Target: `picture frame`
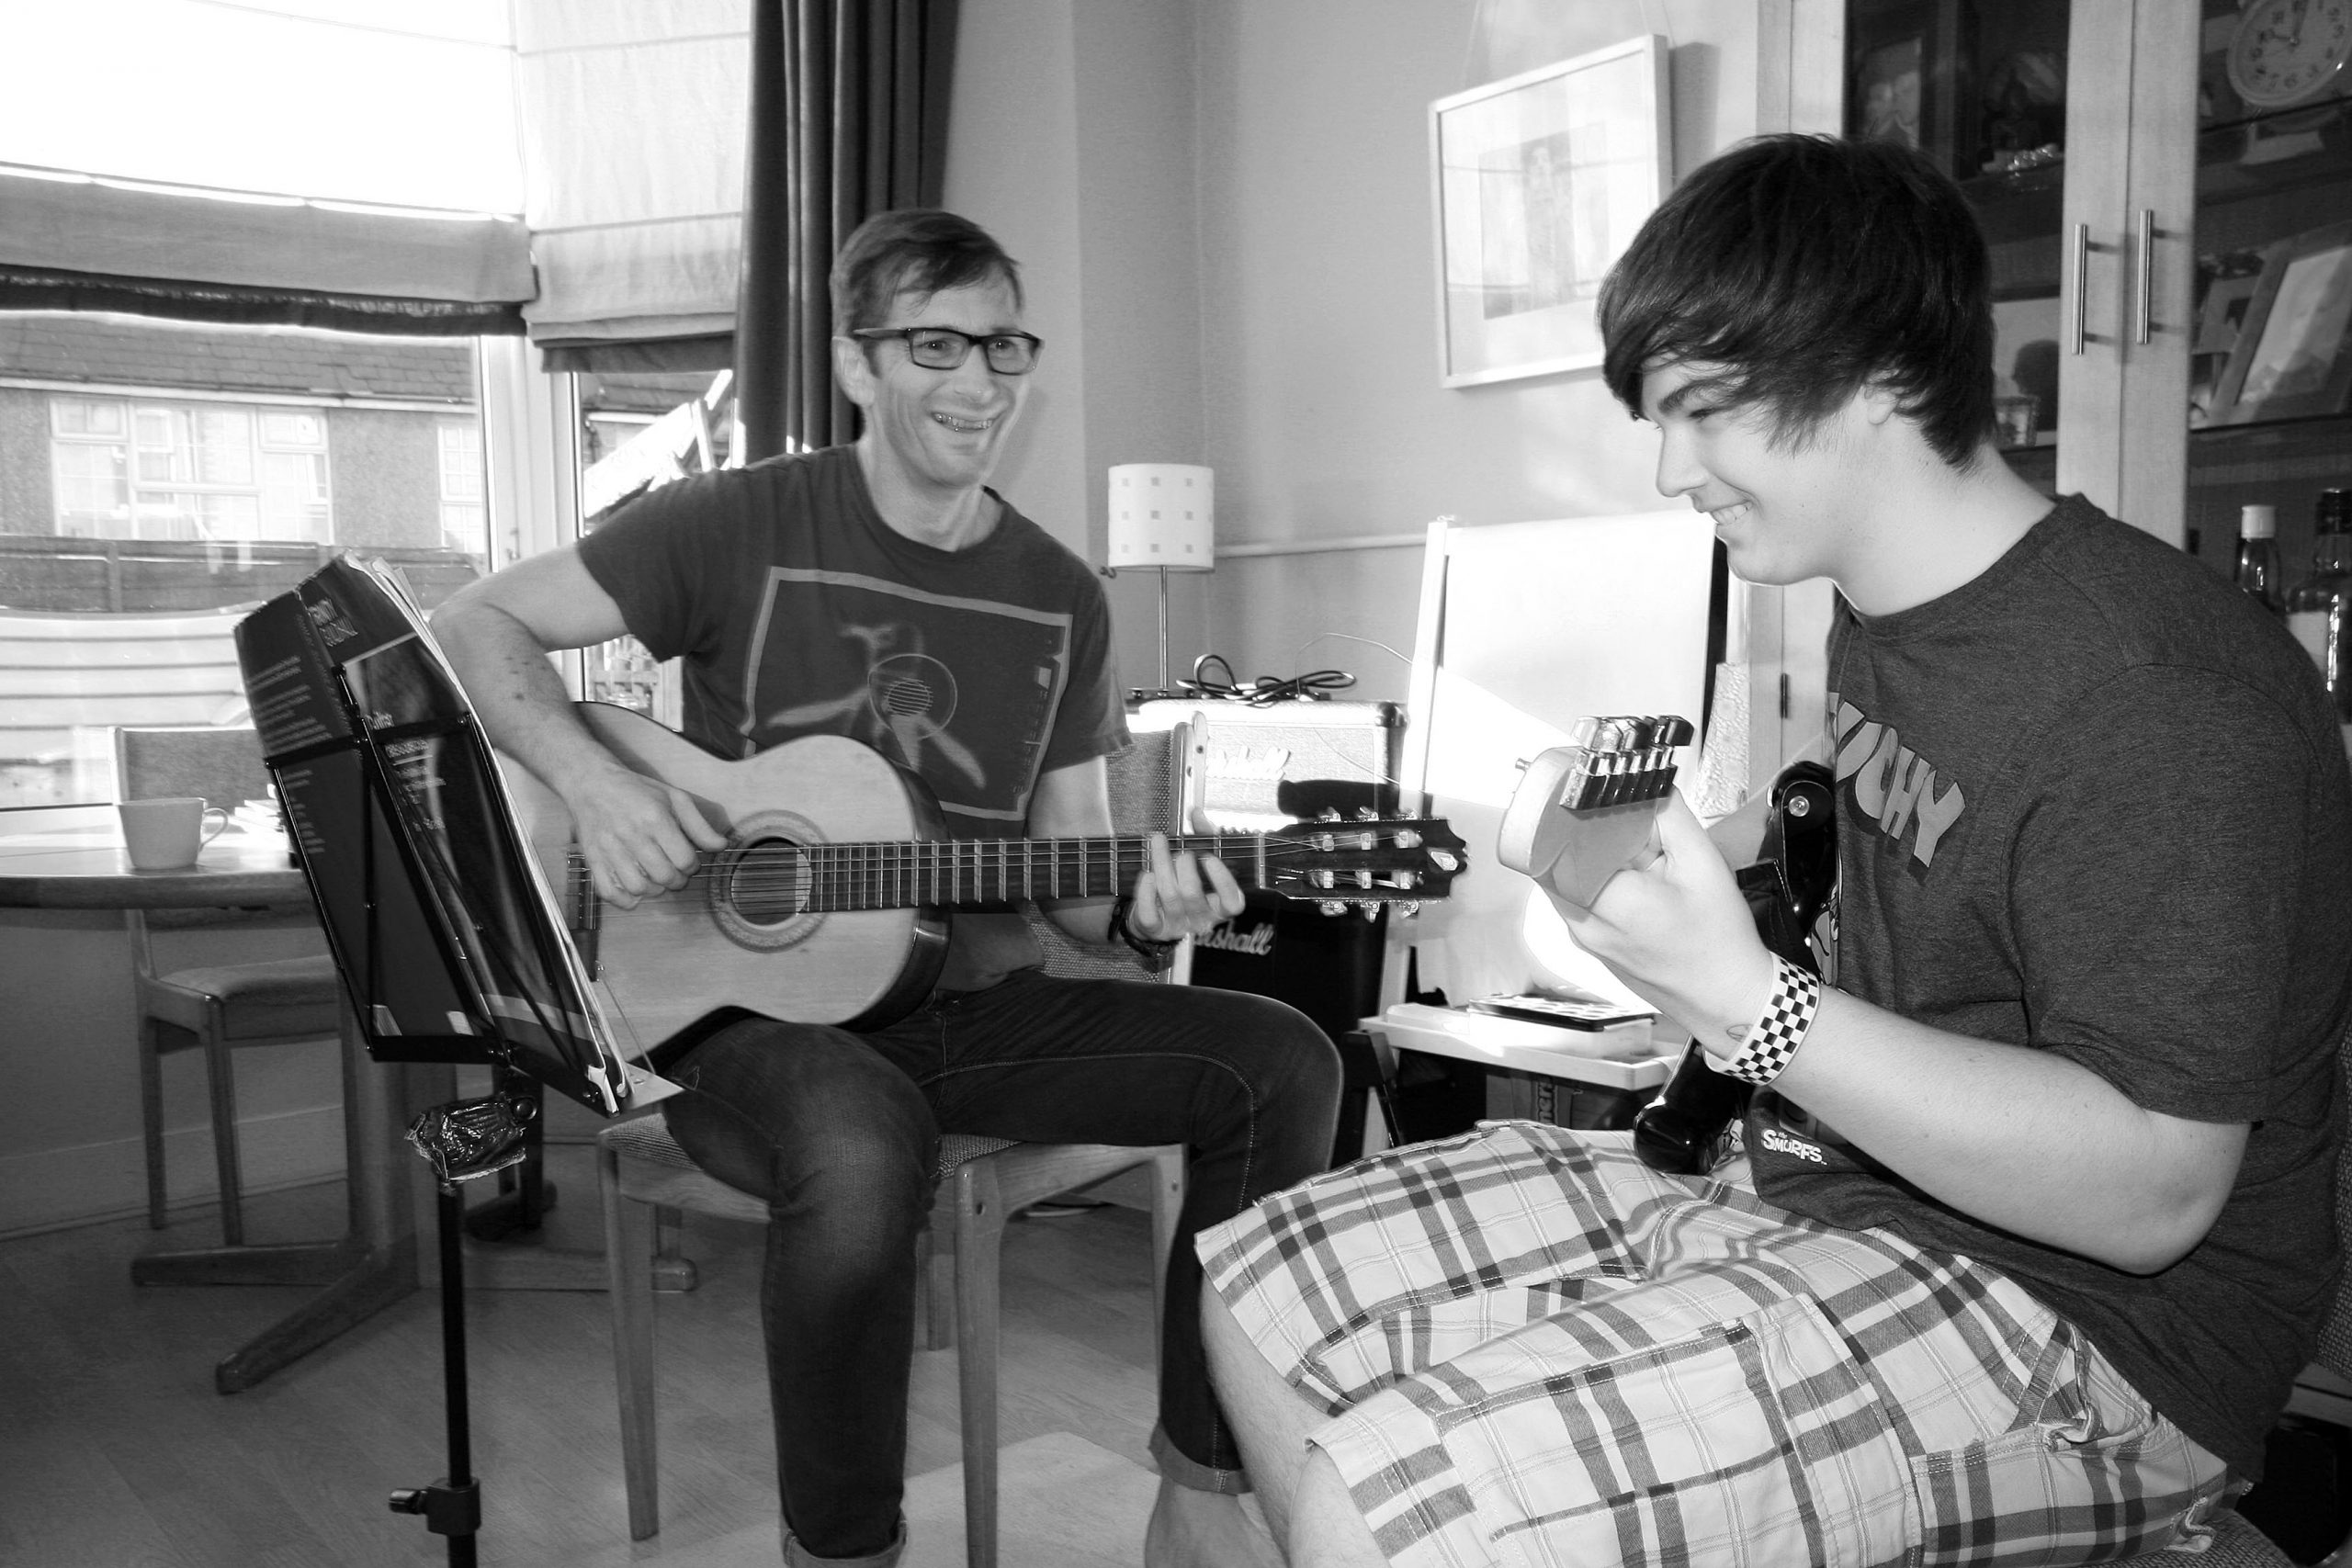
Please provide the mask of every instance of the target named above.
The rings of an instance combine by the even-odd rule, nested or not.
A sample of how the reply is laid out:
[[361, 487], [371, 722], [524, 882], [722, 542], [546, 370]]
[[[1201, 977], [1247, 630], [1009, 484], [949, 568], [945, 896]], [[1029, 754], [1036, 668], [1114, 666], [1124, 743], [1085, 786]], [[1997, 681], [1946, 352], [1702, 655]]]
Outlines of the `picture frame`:
[[2310, 230], [2270, 247], [2214, 397], [2211, 423], [2232, 424], [2339, 412], [2352, 391], [2352, 220]]
[[2265, 269], [2265, 251], [2256, 248], [2205, 254], [2198, 259], [2192, 318], [2194, 324], [2189, 349], [2189, 423], [2193, 429], [2211, 424], [2216, 398], [2244, 331], [2246, 317]]
[[1666, 192], [1670, 178], [1666, 43], [1656, 36], [1640, 37], [1434, 101], [1429, 113], [1441, 385], [1460, 388], [1592, 367], [1603, 355], [1594, 309], [1601, 279]]
[[1967, 29], [1965, 10], [1954, 0], [1904, 0], [1852, 7], [1846, 50], [1846, 136], [1856, 141], [1888, 141], [1922, 151], [1955, 178], [1966, 178], [1980, 172], [1973, 164], [1977, 123], [1983, 113], [1966, 68], [1974, 52]]

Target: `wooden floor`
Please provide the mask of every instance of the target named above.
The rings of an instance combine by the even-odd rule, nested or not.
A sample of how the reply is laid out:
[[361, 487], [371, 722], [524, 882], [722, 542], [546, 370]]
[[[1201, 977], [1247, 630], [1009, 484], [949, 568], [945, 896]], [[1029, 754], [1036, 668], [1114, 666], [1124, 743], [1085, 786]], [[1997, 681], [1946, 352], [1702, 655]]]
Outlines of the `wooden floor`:
[[[279, 1288], [132, 1287], [129, 1260], [141, 1252], [217, 1241], [215, 1213], [204, 1207], [161, 1234], [131, 1221], [0, 1242], [0, 1565], [9, 1568], [344, 1568], [446, 1562], [446, 1542], [386, 1504], [392, 1489], [426, 1484], [447, 1473], [438, 1292], [427, 1288], [252, 1390], [225, 1398], [212, 1392], [211, 1364], [304, 1295]], [[773, 1447], [756, 1325], [759, 1233], [756, 1228], [689, 1219], [686, 1249], [701, 1268], [699, 1290], [658, 1298], [657, 1344], [664, 1534], [631, 1548], [627, 1540], [606, 1303], [601, 1292], [469, 1291], [474, 1468], [483, 1485], [482, 1564], [662, 1562], [664, 1539], [684, 1543], [775, 1519]], [[1004, 1241], [1001, 1442], [1067, 1430], [1142, 1464], [1154, 1414], [1148, 1217], [1123, 1208], [1011, 1225]], [[908, 1472], [915, 1475], [958, 1461], [955, 1352], [916, 1351]], [[249, 1239], [292, 1242], [340, 1232], [340, 1183], [254, 1200], [248, 1206]], [[549, 1161], [560, 1195], [546, 1239], [563, 1247], [596, 1245], [595, 1188], [586, 1149], [557, 1148]], [[421, 1214], [425, 1250], [432, 1245], [430, 1205]]]

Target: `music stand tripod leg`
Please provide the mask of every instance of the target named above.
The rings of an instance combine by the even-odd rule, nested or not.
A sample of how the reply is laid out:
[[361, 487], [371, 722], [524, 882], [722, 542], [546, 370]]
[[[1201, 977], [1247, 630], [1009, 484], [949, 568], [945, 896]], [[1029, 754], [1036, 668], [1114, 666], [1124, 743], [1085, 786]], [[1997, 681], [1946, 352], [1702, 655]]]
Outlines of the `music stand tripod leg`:
[[430, 1531], [447, 1537], [450, 1568], [476, 1568], [476, 1537], [481, 1522], [481, 1487], [471, 1470], [467, 1361], [463, 1310], [463, 1205], [455, 1181], [442, 1181], [437, 1187], [437, 1213], [448, 1473], [424, 1487], [394, 1490], [388, 1502], [392, 1512], [423, 1516]]
[[389, 1499], [391, 1511], [424, 1516], [429, 1531], [447, 1537], [450, 1568], [476, 1568], [476, 1537], [481, 1518], [480, 1483], [471, 1471], [463, 1280], [465, 1213], [458, 1184], [510, 1168], [524, 1157], [527, 1129], [537, 1123], [540, 1103], [535, 1095], [494, 1092], [482, 1100], [452, 1102], [424, 1111], [410, 1125], [409, 1139], [433, 1168], [436, 1179], [436, 1227], [440, 1272], [448, 1473], [427, 1486], [395, 1490]]

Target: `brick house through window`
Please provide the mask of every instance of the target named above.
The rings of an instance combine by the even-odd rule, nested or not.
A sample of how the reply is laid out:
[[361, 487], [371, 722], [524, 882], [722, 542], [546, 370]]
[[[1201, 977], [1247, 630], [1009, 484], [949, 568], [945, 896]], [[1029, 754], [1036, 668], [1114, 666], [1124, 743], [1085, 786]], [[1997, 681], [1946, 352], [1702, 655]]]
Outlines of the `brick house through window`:
[[475, 347], [471, 339], [398, 339], [293, 330], [194, 326], [92, 315], [0, 314], [0, 807], [111, 797], [111, 728], [122, 725], [246, 723], [229, 629], [245, 608], [289, 587], [334, 552], [382, 557], [401, 567], [428, 607], [483, 566], [488, 526]]

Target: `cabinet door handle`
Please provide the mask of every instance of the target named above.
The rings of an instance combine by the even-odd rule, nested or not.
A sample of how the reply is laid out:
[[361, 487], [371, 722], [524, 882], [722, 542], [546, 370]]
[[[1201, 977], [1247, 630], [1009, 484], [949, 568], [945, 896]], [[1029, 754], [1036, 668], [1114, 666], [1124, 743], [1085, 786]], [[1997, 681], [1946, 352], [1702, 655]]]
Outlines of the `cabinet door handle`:
[[2087, 223], [2076, 223], [2068, 236], [2069, 252], [2068, 269], [2072, 285], [2068, 292], [2068, 324], [2066, 330], [2070, 355], [2080, 356], [2085, 353], [2085, 291], [2087, 284], [2088, 243]]
[[2134, 342], [2141, 346], [2150, 343], [2152, 329], [2152, 294], [2154, 276], [2153, 256], [2155, 235], [2155, 215], [2153, 209], [2142, 209], [2138, 215], [2137, 294]]

